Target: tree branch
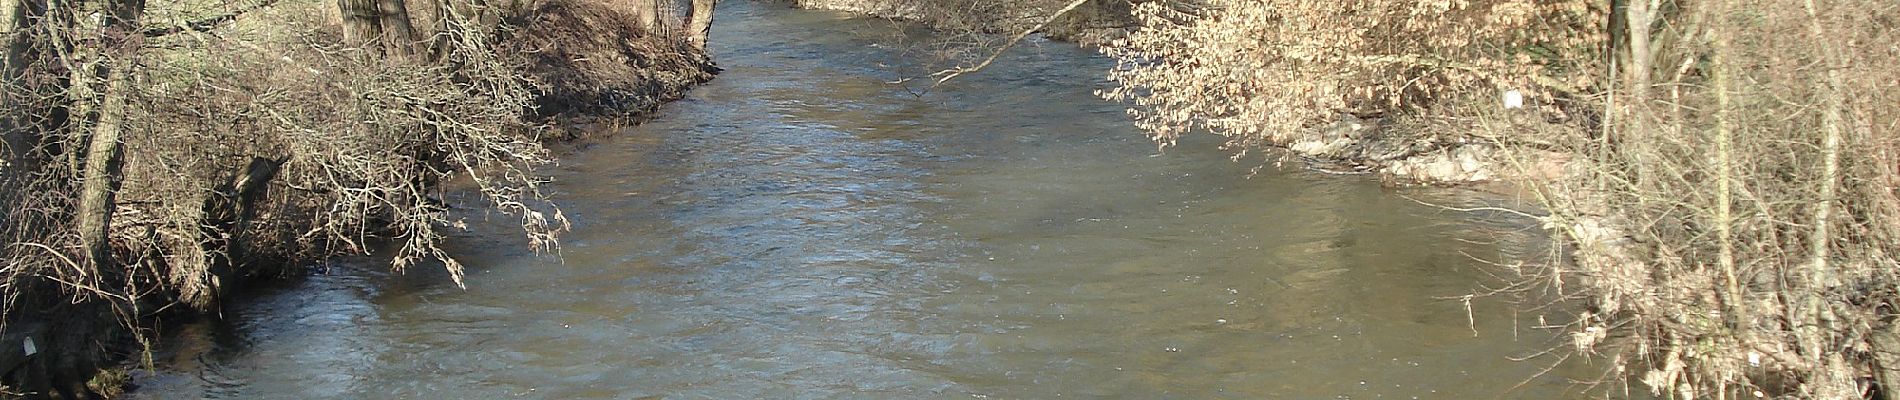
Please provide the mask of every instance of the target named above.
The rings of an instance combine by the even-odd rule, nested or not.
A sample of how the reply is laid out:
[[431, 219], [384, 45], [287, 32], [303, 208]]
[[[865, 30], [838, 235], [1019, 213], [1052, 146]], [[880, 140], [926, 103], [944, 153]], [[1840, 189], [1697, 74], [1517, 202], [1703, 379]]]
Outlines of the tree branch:
[[932, 76], [942, 76], [932, 84], [933, 88], [941, 85], [952, 79], [967, 73], [979, 71], [991, 64], [999, 58], [1009, 49], [1029, 35], [1039, 31], [1047, 25], [1062, 16], [1074, 10], [1090, 0], [1075, 0], [1056, 12], [1050, 15], [1034, 26], [1014, 36], [988, 58], [973, 67], [961, 67], [940, 71]]

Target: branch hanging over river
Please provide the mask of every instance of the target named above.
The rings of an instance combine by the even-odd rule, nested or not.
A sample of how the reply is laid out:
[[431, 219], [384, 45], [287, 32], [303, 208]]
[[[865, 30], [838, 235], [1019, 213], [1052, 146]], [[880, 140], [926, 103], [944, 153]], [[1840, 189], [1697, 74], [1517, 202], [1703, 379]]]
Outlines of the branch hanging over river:
[[931, 75], [939, 78], [930, 87], [934, 88], [964, 74], [979, 71], [987, 67], [999, 58], [1009, 49], [1029, 35], [1041, 30], [1050, 23], [1091, 0], [1075, 0], [1056, 12], [1046, 17], [1035, 25], [1013, 36], [990, 56], [977, 65], [970, 67], [959, 67], [940, 71]]

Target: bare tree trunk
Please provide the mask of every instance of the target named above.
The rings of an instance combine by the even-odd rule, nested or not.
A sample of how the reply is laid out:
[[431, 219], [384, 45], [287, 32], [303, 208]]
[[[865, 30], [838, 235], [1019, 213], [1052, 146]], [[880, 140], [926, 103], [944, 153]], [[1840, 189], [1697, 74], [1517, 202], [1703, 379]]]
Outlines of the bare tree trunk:
[[1712, 163], [1716, 171], [1714, 226], [1718, 243], [1719, 264], [1724, 280], [1723, 292], [1720, 297], [1731, 328], [1746, 336], [1751, 330], [1740, 327], [1750, 323], [1740, 295], [1741, 291], [1737, 271], [1735, 247], [1733, 202], [1734, 166], [1733, 154], [1734, 130], [1732, 102], [1730, 91], [1733, 71], [1729, 60], [1732, 50], [1732, 41], [1726, 20], [1731, 8], [1730, 2], [1724, 1], [1710, 6], [1717, 17], [1710, 20], [1712, 41], [1710, 50], [1711, 86], [1716, 98], [1715, 152]]
[[688, 18], [688, 23], [685, 30], [687, 35], [688, 43], [697, 48], [702, 50], [706, 48], [710, 30], [713, 20], [713, 15], [717, 0], [692, 0]]
[[100, 62], [107, 70], [105, 82], [101, 91], [103, 97], [89, 142], [81, 184], [79, 207], [75, 216], [78, 236], [86, 252], [87, 263], [95, 268], [109, 265], [111, 258], [108, 236], [116, 195], [123, 180], [122, 136], [125, 126], [128, 108], [126, 91], [130, 89], [131, 69], [135, 66], [140, 44], [134, 37], [137, 33], [144, 6], [143, 0], [119, 0], [112, 3], [116, 19], [104, 37], [106, 45], [104, 52], [109, 58]]
[[421, 41], [418, 46], [424, 46], [430, 61], [435, 62], [445, 59], [448, 54], [449, 34], [453, 28], [452, 23], [455, 10], [452, 9], [451, 0], [431, 0], [428, 2], [431, 19], [426, 22], [424, 29], [428, 30], [429, 37]]
[[377, 0], [338, 0], [339, 10], [342, 22], [345, 44], [365, 48], [372, 48], [383, 35]]
[[[0, 83], [10, 88], [18, 85], [26, 67], [28, 46], [30, 45], [30, 38], [26, 33], [32, 28], [30, 16], [31, 12], [29, 2], [25, 0], [3, 0], [6, 4], [0, 7], [0, 12], [4, 12], [4, 26], [0, 26], [0, 34], [6, 38], [4, 57], [0, 59]], [[0, 108], [10, 112], [17, 111], [9, 92], [0, 92]]]
[[76, 214], [77, 229], [81, 243], [85, 247], [88, 263], [96, 268], [108, 264], [110, 257], [107, 236], [113, 210], [115, 206], [115, 195], [122, 181], [122, 160], [120, 135], [123, 128], [125, 103], [124, 94], [126, 75], [121, 69], [113, 69], [107, 88], [106, 104], [101, 109], [102, 117], [99, 124], [91, 136], [82, 183], [79, 208]]
[[[81, 123], [58, 128], [65, 131], [65, 164], [73, 171], [85, 172], [85, 152], [91, 149], [88, 135], [102, 117], [102, 111], [113, 63], [129, 57], [140, 30], [139, 16], [144, 7], [144, 0], [110, 0], [107, 5], [108, 13], [100, 24], [102, 29], [93, 38], [80, 38], [81, 28], [76, 28], [75, 21], [58, 18], [72, 18], [77, 7], [82, 7], [83, 0], [60, 0], [48, 2], [54, 6], [49, 13], [58, 25], [48, 27], [47, 36], [71, 45], [55, 56], [79, 60], [78, 66], [69, 71], [67, 81], [62, 83], [54, 93], [64, 94], [66, 111]], [[85, 43], [84, 39], [93, 39], [94, 43]]]
[[631, 9], [636, 22], [643, 30], [643, 35], [650, 37], [658, 36], [659, 31], [661, 27], [660, 23], [661, 15], [660, 3], [656, 0], [631, 0]]
[[[405, 0], [338, 0], [338, 6], [342, 21], [345, 44], [371, 50], [376, 54], [385, 55], [398, 60], [412, 61], [427, 51], [426, 45], [419, 37], [413, 23]], [[439, 0], [437, 12], [447, 10]], [[439, 16], [436, 22], [447, 21]]]
[[[104, 41], [94, 44], [81, 44], [87, 40], [108, 40], [109, 36], [83, 37], [84, 25], [79, 18], [85, 0], [49, 0], [47, 19], [43, 24], [41, 34], [43, 39], [54, 43], [50, 60], [68, 68], [62, 82], [49, 93], [64, 96], [61, 106], [70, 118], [60, 128], [59, 134], [49, 135], [47, 139], [63, 139], [59, 145], [60, 164], [71, 171], [84, 172], [84, 153], [88, 148], [87, 140], [91, 127], [98, 117], [98, 109], [108, 69], [102, 61], [112, 56], [104, 50], [111, 46]], [[107, 30], [119, 20], [115, 18], [102, 21]]]
[[43, 14], [46, 6], [43, 1], [27, 0], [6, 0], [4, 5], [0, 5], [0, 13], [4, 13], [4, 25], [0, 27], [0, 35], [5, 35], [6, 39], [5, 57], [0, 59], [0, 63], [4, 63], [4, 77], [9, 84], [20, 78], [25, 69], [26, 55], [31, 42], [30, 32], [34, 25], [34, 19]]
[[[1629, 67], [1626, 72], [1629, 79], [1629, 95], [1639, 102], [1646, 101], [1650, 89], [1652, 68], [1651, 29], [1654, 24], [1655, 0], [1630, 0], [1626, 5], [1626, 15], [1629, 43]], [[1638, 107], [1642, 104], [1631, 104]]]
[[390, 56], [405, 60], [411, 60], [417, 55], [422, 53], [417, 48], [419, 42], [415, 29], [412, 24], [405, 0], [376, 0], [378, 13], [384, 36], [384, 48]]
[[1900, 400], [1900, 325], [1889, 324], [1885, 327], [1876, 330], [1868, 336], [1875, 363], [1874, 374], [1880, 388], [1881, 400]]
[[687, 24], [683, 13], [685, 5], [680, 4], [682, 0], [653, 0], [656, 18], [655, 22], [658, 35], [663, 38], [679, 39]]
[[1807, 0], [1804, 5], [1809, 18], [1810, 33], [1826, 79], [1816, 85], [1816, 94], [1825, 103], [1821, 106], [1823, 131], [1821, 178], [1818, 196], [1814, 205], [1809, 270], [1810, 287], [1807, 308], [1814, 327], [1806, 345], [1809, 357], [1821, 357], [1828, 352], [1824, 335], [1833, 330], [1833, 313], [1825, 307], [1821, 298], [1830, 286], [1833, 279], [1831, 260], [1833, 205], [1836, 200], [1840, 175], [1840, 155], [1843, 136], [1843, 96], [1841, 92], [1845, 85], [1838, 56], [1821, 24], [1821, 18], [1814, 0]]
[[1625, 107], [1629, 108], [1630, 112], [1626, 121], [1628, 128], [1625, 137], [1648, 134], [1650, 91], [1652, 85], [1653, 57], [1651, 31], [1654, 24], [1655, 9], [1660, 0], [1628, 0], [1625, 6], [1628, 43], [1627, 68], [1623, 71], [1628, 79], [1626, 92], [1628, 101]]
[[30, 37], [26, 33], [31, 29], [30, 6], [28, 0], [0, 0], [6, 3], [0, 10], [5, 12], [4, 27], [0, 27], [0, 35], [5, 35], [4, 57], [0, 57], [0, 114], [0, 137], [0, 175], [0, 179], [11, 179], [20, 177], [27, 166], [27, 155], [35, 140], [20, 124], [28, 109], [16, 96], [21, 87], [28, 60], [27, 55]]

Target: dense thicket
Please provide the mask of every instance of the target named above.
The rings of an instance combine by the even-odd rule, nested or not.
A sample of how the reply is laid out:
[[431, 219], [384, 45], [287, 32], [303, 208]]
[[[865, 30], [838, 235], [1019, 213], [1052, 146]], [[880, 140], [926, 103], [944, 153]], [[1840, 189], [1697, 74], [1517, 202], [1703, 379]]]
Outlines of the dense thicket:
[[1370, 116], [1438, 106], [1450, 101], [1493, 98], [1503, 90], [1566, 92], [1595, 83], [1589, 67], [1595, 66], [1607, 33], [1596, 26], [1606, 11], [1586, 0], [1461, 2], [1363, 0], [1340, 2], [1287, 0], [1265, 1], [1148, 2], [1134, 9], [1141, 28], [1104, 50], [1122, 63], [1109, 74], [1118, 85], [1103, 96], [1136, 104], [1130, 115], [1158, 140], [1170, 142], [1187, 131], [1202, 129], [1230, 137], [1238, 148], [1285, 143], [1309, 127], [1331, 122], [1344, 113]]

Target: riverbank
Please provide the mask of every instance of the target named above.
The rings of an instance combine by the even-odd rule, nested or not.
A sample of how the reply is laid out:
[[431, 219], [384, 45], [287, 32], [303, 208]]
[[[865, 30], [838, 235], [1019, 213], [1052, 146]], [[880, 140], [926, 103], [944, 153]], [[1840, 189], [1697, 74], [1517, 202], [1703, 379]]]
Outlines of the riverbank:
[[[1103, 97], [1132, 104], [1129, 115], [1165, 148], [1189, 133], [1210, 132], [1226, 137], [1223, 148], [1278, 164], [1291, 158], [1328, 172], [1376, 174], [1391, 182], [1457, 185], [1487, 181], [1511, 182], [1544, 210], [1534, 217], [1572, 249], [1504, 270], [1518, 277], [1508, 293], [1541, 292], [1585, 305], [1568, 325], [1578, 353], [1610, 359], [1613, 379], [1640, 382], [1654, 394], [1690, 398], [1900, 398], [1900, 326], [1892, 310], [1899, 281], [1900, 195], [1896, 195], [1894, 100], [1900, 97], [1897, 38], [1890, 24], [1896, 9], [1873, 1], [1813, 2], [1758, 8], [1731, 2], [1661, 6], [1640, 3], [1479, 1], [1455, 3], [1375, 2], [1349, 9], [1292, 2], [1137, 2], [1124, 19], [1131, 32], [1103, 49], [1118, 61]], [[811, 0], [803, 5], [916, 19], [955, 31], [984, 31], [965, 21], [1015, 21], [1024, 9], [1047, 14], [1060, 2], [1025, 2], [1015, 7], [978, 7], [991, 3], [948, 0]]]
[[[9, 52], [5, 123], [0, 200], [8, 209], [0, 234], [7, 242], [0, 286], [8, 299], [0, 328], [0, 395], [76, 396], [114, 393], [124, 374], [96, 372], [137, 360], [168, 327], [236, 302], [257, 282], [299, 276], [311, 261], [381, 249], [393, 253], [397, 268], [428, 259], [443, 260], [459, 280], [456, 260], [437, 249], [443, 229], [461, 225], [448, 217], [449, 208], [483, 207], [518, 216], [533, 246], [550, 246], [568, 222], [538, 190], [538, 167], [552, 160], [544, 144], [578, 138], [567, 125], [636, 120], [717, 73], [701, 50], [672, 38], [646, 34], [620, 5], [586, 0], [524, 1], [455, 17], [419, 5], [410, 19], [432, 40], [416, 45], [425, 51], [347, 44], [330, 2], [265, 2], [225, 15], [183, 4], [154, 2], [143, 11], [149, 20], [202, 20], [173, 29], [153, 28], [131, 54], [140, 62], [121, 68], [131, 86], [94, 87], [12, 77], [61, 73], [53, 60], [103, 54], [71, 56], [29, 51]], [[67, 252], [88, 247], [69, 233], [79, 216], [74, 176], [90, 173], [72, 144], [97, 128], [66, 119], [96, 95], [115, 107], [100, 112], [139, 132], [123, 141], [116, 189], [108, 202], [103, 259]], [[474, 204], [447, 204], [440, 200], [447, 184], [477, 195]], [[17, 22], [2, 38], [30, 49], [34, 43]]]
[[1573, 250], [1506, 270], [1523, 280], [1508, 292], [1536, 291], [1582, 300], [1582, 312], [1568, 324], [1578, 354], [1607, 356], [1614, 380], [1639, 381], [1655, 395], [1688, 398], [1790, 397], [1828, 399], [1900, 396], [1893, 311], [1900, 261], [1895, 261], [1900, 195], [1896, 195], [1894, 99], [1900, 98], [1900, 70], [1890, 67], [1900, 50], [1880, 45], [1897, 39], [1886, 23], [1896, 10], [1880, 3], [1846, 1], [1759, 8], [1729, 1], [1656, 10], [1654, 4], [1563, 1], [1534, 5], [1508, 0], [1444, 6], [1383, 1], [1366, 13], [1289, 2], [1217, 2], [1189, 13], [1153, 2], [1137, 10], [1144, 27], [1109, 52], [1124, 63], [1109, 76], [1121, 86], [1105, 96], [1141, 105], [1130, 114], [1164, 142], [1201, 129], [1226, 136], [1231, 149], [1328, 141], [1343, 136], [1321, 128], [1341, 113], [1376, 114], [1398, 123], [1400, 143], [1423, 141], [1459, 144], [1439, 152], [1457, 162], [1424, 170], [1490, 164], [1515, 173], [1543, 211], [1536, 218]]
[[[468, 290], [459, 289], [437, 268], [401, 275], [386, 273], [377, 259], [339, 259], [332, 273], [285, 286], [227, 311], [226, 320], [180, 331], [135, 399], [408, 398], [945, 398], [1565, 398], [1571, 381], [1595, 376], [1561, 368], [1524, 384], [1547, 364], [1508, 362], [1548, 346], [1531, 313], [1512, 320], [1506, 301], [1473, 299], [1474, 322], [1459, 299], [1486, 271], [1468, 255], [1540, 254], [1542, 237], [1509, 218], [1442, 212], [1393, 194], [1374, 179], [1288, 169], [1248, 175], [1249, 163], [1229, 163], [1210, 136], [1194, 137], [1161, 155], [1115, 104], [1090, 94], [1113, 61], [1065, 43], [1026, 41], [982, 73], [970, 74], [919, 99], [890, 84], [890, 65], [907, 60], [899, 44], [935, 37], [910, 24], [754, 2], [722, 3], [712, 50], [727, 70], [652, 120], [565, 155], [549, 186], [575, 223], [557, 259], [532, 254], [495, 228], [457, 236], [451, 251], [468, 259]], [[1420, 188], [1403, 194], [1422, 201], [1459, 205], [1485, 197], [1460, 189]]]
[[549, 140], [575, 140], [589, 132], [571, 127], [592, 124], [631, 124], [647, 117], [665, 103], [681, 98], [690, 89], [713, 78], [719, 69], [704, 51], [672, 38], [641, 35], [642, 27], [615, 3], [593, 0], [536, 1], [507, 22], [513, 31], [501, 39], [499, 52], [524, 55], [521, 73], [532, 79], [537, 89], [534, 114], [549, 128], [559, 133]]

